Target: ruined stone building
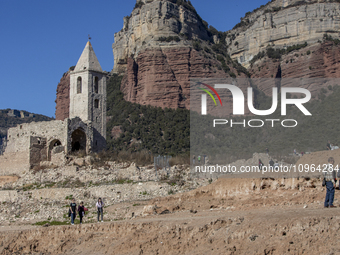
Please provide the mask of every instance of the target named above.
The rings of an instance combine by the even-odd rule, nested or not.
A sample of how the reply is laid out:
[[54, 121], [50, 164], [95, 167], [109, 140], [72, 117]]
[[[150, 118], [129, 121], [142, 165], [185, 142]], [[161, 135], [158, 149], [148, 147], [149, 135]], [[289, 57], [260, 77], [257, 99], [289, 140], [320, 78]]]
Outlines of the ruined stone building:
[[16, 127], [9, 129], [7, 135], [7, 144], [4, 155], [0, 156], [0, 175], [17, 174], [28, 170], [36, 165], [45, 164], [49, 161], [56, 165], [62, 164], [65, 160], [65, 155], [70, 154], [71, 152], [83, 150], [87, 154], [91, 152], [98, 152], [106, 148], [106, 74], [102, 69], [92, 47], [91, 43], [88, 41], [74, 69], [70, 74], [70, 107], [69, 117], [63, 120], [58, 120], [21, 124]]

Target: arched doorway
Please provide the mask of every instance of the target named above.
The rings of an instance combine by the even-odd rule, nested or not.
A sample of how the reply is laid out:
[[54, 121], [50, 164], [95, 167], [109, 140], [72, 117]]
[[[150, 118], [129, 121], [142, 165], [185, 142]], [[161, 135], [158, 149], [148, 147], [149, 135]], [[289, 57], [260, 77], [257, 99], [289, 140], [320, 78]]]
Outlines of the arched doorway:
[[76, 129], [72, 134], [71, 139], [72, 137], [72, 151], [78, 151], [82, 150], [86, 151], [86, 135], [84, 131], [80, 129]]
[[51, 161], [52, 150], [56, 147], [60, 146], [62, 145], [60, 141], [61, 140], [55, 139], [53, 140], [49, 143], [48, 152], [48, 160]]

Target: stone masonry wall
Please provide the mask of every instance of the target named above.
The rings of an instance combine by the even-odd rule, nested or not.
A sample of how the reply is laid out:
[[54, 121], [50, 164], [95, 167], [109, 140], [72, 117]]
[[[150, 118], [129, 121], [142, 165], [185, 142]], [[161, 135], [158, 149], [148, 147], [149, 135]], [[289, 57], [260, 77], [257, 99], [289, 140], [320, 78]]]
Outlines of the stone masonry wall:
[[9, 153], [24, 152], [28, 151], [30, 147], [30, 137], [32, 136], [37, 137], [46, 138], [47, 146], [49, 146], [52, 141], [56, 140], [56, 139], [60, 141], [62, 145], [67, 144], [67, 121], [61, 121], [55, 120], [57, 121], [49, 121], [33, 123], [25, 124], [21, 124], [14, 128], [10, 128], [8, 131], [8, 142], [5, 154]]
[[68, 121], [46, 121], [42, 122], [21, 124], [8, 130], [8, 143], [4, 155], [0, 156], [0, 175], [11, 175], [16, 174], [18, 175], [25, 171], [29, 170], [32, 164], [37, 164], [41, 161], [46, 161], [50, 155], [49, 147], [58, 139], [62, 145], [66, 145], [68, 140]]

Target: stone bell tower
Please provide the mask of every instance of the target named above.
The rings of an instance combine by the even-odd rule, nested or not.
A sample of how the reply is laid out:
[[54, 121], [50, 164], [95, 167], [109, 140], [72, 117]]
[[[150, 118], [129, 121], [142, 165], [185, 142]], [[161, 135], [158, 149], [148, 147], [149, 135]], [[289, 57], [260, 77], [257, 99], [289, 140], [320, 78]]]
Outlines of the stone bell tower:
[[106, 148], [106, 74], [102, 69], [97, 58], [90, 42], [88, 41], [80, 57], [74, 70], [70, 74], [70, 108], [69, 117], [70, 119], [78, 117], [84, 122], [90, 122], [93, 128], [92, 151], [96, 152]]

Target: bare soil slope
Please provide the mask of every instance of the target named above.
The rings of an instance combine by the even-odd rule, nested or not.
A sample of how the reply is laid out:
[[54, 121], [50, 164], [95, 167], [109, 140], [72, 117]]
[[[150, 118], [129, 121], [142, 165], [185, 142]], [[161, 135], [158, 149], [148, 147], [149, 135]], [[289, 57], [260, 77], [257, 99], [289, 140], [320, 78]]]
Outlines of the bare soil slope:
[[306, 164], [311, 165], [311, 164], [315, 164], [315, 166], [324, 165], [322, 164], [327, 164], [328, 160], [329, 157], [333, 157], [335, 161], [335, 165], [339, 165], [340, 167], [340, 149], [336, 150], [332, 150], [332, 151], [327, 150], [323, 151], [313, 152], [309, 154], [305, 154], [304, 156], [300, 158], [296, 164], [297, 165], [302, 164], [302, 165]]
[[[323, 208], [323, 202], [325, 191], [319, 179], [282, 179], [278, 180], [266, 179], [226, 179], [222, 178], [208, 186], [185, 193], [152, 200], [144, 207], [142, 216], [122, 221], [71, 226], [41, 227], [33, 227], [23, 230], [0, 228], [0, 254], [306, 254], [340, 254], [340, 245], [338, 241], [340, 225], [340, 209]], [[135, 209], [131, 206], [131, 213]], [[340, 195], [338, 190], [336, 196]]]

